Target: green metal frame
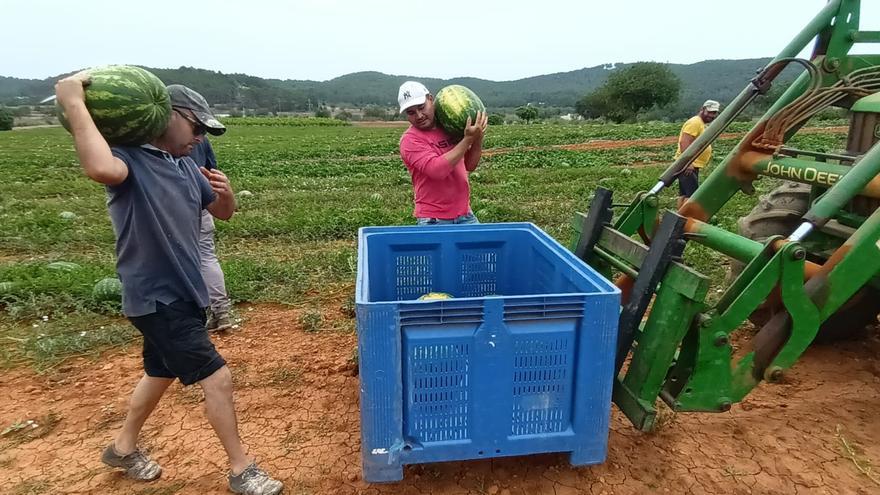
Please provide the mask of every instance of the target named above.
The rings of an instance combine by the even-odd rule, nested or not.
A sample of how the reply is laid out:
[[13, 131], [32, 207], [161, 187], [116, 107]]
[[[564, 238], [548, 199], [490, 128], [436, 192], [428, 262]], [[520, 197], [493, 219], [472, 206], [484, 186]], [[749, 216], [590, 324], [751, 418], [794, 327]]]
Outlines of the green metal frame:
[[[817, 40], [811, 62], [819, 71], [802, 74], [757, 123], [755, 127], [719, 165], [678, 213], [688, 219], [685, 238], [746, 263], [746, 267], [714, 304], [706, 301], [710, 280], [678, 259], [669, 263], [653, 296], [653, 306], [638, 331], [626, 365], [616, 378], [613, 400], [639, 430], [653, 429], [658, 396], [675, 411], [724, 411], [745, 397], [760, 381], [778, 379], [782, 371], [792, 366], [816, 336], [820, 325], [865, 285], [876, 280], [880, 270], [880, 209], [865, 220], [840, 211], [856, 194], [880, 198], [880, 144], [858, 159], [839, 155], [796, 153], [781, 148], [769, 149], [756, 144], [773, 117], [813, 86], [828, 87], [857, 70], [880, 65], [880, 55], [847, 55], [854, 43], [880, 43], [880, 32], [858, 31], [859, 0], [831, 0], [817, 15], [664, 173], [654, 189], [640, 193], [615, 219], [606, 224], [587, 259], [606, 273], [619, 272], [625, 278], [634, 279], [652, 248], [650, 244], [658, 224], [658, 194], [674, 180], [676, 174], [695, 159], [759, 93], [766, 92], [769, 82], [813, 39]], [[739, 191], [751, 191], [751, 181], [762, 175], [812, 184], [820, 194], [804, 217], [804, 233], [784, 239], [778, 237], [759, 243], [706, 223]], [[756, 309], [772, 301], [782, 310], [758, 331], [751, 348], [734, 349], [730, 337]], [[827, 246], [835, 238], [819, 231], [832, 218], [856, 230], [845, 242]], [[833, 252], [821, 267], [809, 262], [807, 252], [821, 243], [824, 253]], [[579, 231], [586, 215], [578, 214], [572, 224]], [[785, 141], [801, 126], [786, 132]]]

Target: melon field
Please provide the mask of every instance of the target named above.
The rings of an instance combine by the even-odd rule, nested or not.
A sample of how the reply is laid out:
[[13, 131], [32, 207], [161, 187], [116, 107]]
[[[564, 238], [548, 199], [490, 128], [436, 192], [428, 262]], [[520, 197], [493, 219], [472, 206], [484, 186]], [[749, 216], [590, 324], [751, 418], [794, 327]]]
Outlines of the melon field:
[[[410, 178], [396, 151], [404, 127], [335, 125], [333, 121], [316, 121], [317, 126], [281, 119], [229, 119], [227, 135], [211, 139], [220, 165], [238, 194], [238, 210], [229, 222], [217, 222], [217, 249], [236, 308], [235, 329], [212, 338], [233, 371], [242, 437], [253, 455], [294, 494], [434, 494], [849, 493], [878, 493], [880, 477], [872, 468], [880, 462], [880, 428], [874, 413], [880, 401], [880, 342], [874, 337], [810, 349], [780, 384], [762, 384], [743, 402], [720, 414], [663, 414], [660, 427], [650, 435], [636, 431], [614, 407], [607, 463], [574, 469], [563, 454], [408, 466], [403, 483], [373, 486], [361, 480], [354, 294], [357, 230], [360, 226], [413, 224]], [[72, 493], [197, 494], [225, 492], [225, 456], [201, 411], [201, 389], [173, 384], [144, 429], [142, 443], [165, 468], [161, 479], [146, 486], [132, 482], [102, 466], [99, 454], [121, 423], [132, 387], [141, 374], [140, 335], [120, 316], [118, 300], [96, 295], [95, 283], [115, 275], [113, 236], [102, 187], [85, 178], [79, 167], [70, 137], [60, 126], [0, 132], [0, 435], [0, 494]], [[671, 160], [680, 123], [622, 124], [544, 124], [489, 127], [482, 163], [471, 176], [473, 210], [482, 222], [531, 221], [567, 246], [572, 239], [571, 220], [575, 211], [583, 211], [597, 185], [612, 189], [618, 204], [651, 187]], [[821, 152], [844, 148], [845, 122], [803, 132], [791, 145]], [[724, 287], [727, 259], [690, 246], [687, 262], [714, 280], [713, 294]], [[718, 225], [731, 230], [758, 200], [740, 194], [717, 218]], [[737, 122], [715, 146], [716, 164], [749, 126]], [[777, 183], [765, 179], [756, 183], [758, 194], [771, 190]], [[674, 206], [675, 191], [666, 191], [663, 205]]]

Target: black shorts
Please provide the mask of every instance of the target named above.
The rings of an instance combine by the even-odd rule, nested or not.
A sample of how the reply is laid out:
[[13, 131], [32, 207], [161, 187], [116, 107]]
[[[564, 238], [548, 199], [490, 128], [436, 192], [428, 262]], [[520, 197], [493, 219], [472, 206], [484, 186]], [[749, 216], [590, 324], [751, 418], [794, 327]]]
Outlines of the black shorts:
[[699, 169], [694, 168], [694, 173], [687, 175], [683, 173], [678, 175], [679, 194], [680, 196], [690, 198], [698, 188], [699, 184]]
[[145, 374], [150, 377], [165, 378], [177, 378], [185, 385], [190, 385], [210, 376], [225, 365], [225, 361], [216, 350], [205, 328], [206, 319], [204, 309], [198, 307], [194, 302], [177, 301], [167, 305], [156, 302], [156, 312], [147, 315], [128, 318], [143, 335], [143, 362]]

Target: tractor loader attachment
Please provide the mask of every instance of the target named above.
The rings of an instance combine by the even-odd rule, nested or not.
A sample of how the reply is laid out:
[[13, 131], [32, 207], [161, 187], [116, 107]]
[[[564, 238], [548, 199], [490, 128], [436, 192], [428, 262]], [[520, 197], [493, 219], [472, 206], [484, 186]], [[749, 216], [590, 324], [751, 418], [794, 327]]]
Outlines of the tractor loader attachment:
[[[874, 296], [880, 272], [880, 157], [880, 55], [849, 55], [854, 43], [880, 43], [880, 32], [859, 31], [859, 1], [832, 0], [749, 84], [663, 174], [650, 190], [638, 194], [633, 201], [618, 210], [611, 191], [597, 188], [587, 212], [576, 215], [574, 225], [578, 235], [572, 249], [583, 260], [616, 278], [622, 294], [613, 400], [639, 430], [653, 429], [658, 396], [674, 411], [725, 411], [745, 397], [761, 380], [779, 380], [820, 333], [839, 316], [857, 305], [875, 320], [880, 303]], [[776, 76], [792, 62], [805, 70], [678, 211], [661, 210], [659, 195], [758, 95], [766, 93]], [[790, 227], [757, 240], [712, 225], [710, 221], [737, 192], [753, 193], [753, 181], [763, 176], [808, 185], [810, 192], [804, 210], [788, 220]], [[846, 152], [826, 153], [787, 148], [786, 143], [813, 116], [832, 105], [850, 110], [851, 126]], [[741, 263], [743, 268], [717, 298], [707, 298], [710, 288], [720, 285], [688, 265], [686, 243], [697, 243]], [[750, 339], [734, 333], [752, 319], [757, 332]], [[794, 59], [815, 38], [811, 60]]]

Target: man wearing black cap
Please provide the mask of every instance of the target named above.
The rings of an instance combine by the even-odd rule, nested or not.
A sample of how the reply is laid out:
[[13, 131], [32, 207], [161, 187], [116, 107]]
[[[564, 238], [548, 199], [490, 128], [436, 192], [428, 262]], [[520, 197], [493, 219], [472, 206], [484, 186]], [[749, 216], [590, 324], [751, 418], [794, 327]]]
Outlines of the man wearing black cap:
[[220, 136], [226, 129], [213, 115], [204, 97], [187, 87], [176, 85], [168, 87], [172, 110], [167, 129], [152, 142], [138, 146], [109, 146], [97, 129], [85, 105], [84, 76], [77, 75], [59, 81], [56, 86], [57, 101], [68, 117], [79, 162], [89, 178], [106, 186], [108, 208], [116, 236], [117, 271], [123, 287], [123, 312], [144, 337], [143, 352], [144, 374], [135, 388], [123, 427], [101, 455], [104, 464], [123, 469], [130, 478], [149, 482], [161, 476], [161, 468], [136, 445], [140, 430], [170, 384], [177, 378], [185, 385], [198, 383], [204, 391], [206, 414], [229, 457], [231, 469], [228, 478], [231, 491], [253, 495], [275, 495], [281, 491], [282, 483], [261, 470], [246, 453], [239, 436], [234, 405], [231, 373], [205, 331], [205, 308], [208, 304], [208, 293], [200, 272], [198, 242], [201, 209], [205, 208], [217, 218], [228, 219], [234, 213], [235, 199], [228, 180], [222, 172], [198, 168], [188, 156], [206, 133]]

